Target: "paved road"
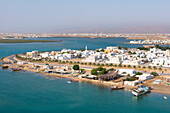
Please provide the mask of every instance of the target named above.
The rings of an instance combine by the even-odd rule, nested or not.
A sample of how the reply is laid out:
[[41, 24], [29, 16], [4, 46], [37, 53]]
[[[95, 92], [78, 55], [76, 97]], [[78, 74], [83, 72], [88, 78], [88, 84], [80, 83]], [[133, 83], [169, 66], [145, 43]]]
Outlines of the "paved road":
[[[7, 58], [14, 61], [17, 61], [15, 55], [10, 55], [12, 56], [8, 56]], [[89, 70], [96, 68], [95, 67], [81, 66], [80, 68], [86, 69]], [[67, 65], [63, 65], [61, 64], [62, 65], [57, 64], [50, 64], [50, 66], [58, 66], [65, 67]], [[162, 75], [169, 75], [170, 77], [170, 74], [166, 73], [163, 73], [161, 72], [157, 74]], [[44, 65], [44, 63], [33, 63], [36, 65]], [[150, 72], [140, 71], [139, 72], [150, 74]], [[31, 63], [33, 62], [29, 62], [27, 63]], [[73, 66], [69, 66], [67, 67], [71, 67]]]

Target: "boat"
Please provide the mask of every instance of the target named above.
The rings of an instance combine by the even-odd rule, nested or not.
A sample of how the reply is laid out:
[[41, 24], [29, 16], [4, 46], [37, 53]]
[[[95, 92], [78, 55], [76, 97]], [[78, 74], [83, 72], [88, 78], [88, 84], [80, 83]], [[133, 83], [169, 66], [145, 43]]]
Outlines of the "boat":
[[139, 85], [137, 89], [133, 89], [132, 92], [133, 95], [136, 96], [140, 96], [145, 94], [149, 92], [150, 92], [149, 88], [145, 86], [140, 85], [140, 87]]
[[9, 67], [5, 65], [2, 65], [2, 69], [5, 69]]
[[12, 71], [21, 71], [21, 69], [17, 68], [12, 68]]
[[73, 82], [77, 82], [79, 81], [75, 79], [73, 79], [69, 81]]
[[111, 90], [120, 90], [125, 88], [122, 86], [111, 86]]
[[72, 83], [70, 82], [72, 81], [67, 81], [68, 84]]
[[165, 95], [164, 98], [166, 101], [168, 99]]

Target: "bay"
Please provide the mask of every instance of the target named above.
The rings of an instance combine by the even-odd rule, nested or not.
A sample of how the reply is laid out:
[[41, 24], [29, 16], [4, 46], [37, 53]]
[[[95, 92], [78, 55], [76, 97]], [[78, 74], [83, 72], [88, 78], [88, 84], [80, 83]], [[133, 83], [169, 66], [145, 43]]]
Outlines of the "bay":
[[[67, 79], [56, 79], [54, 78], [48, 79], [43, 75], [35, 73], [29, 72], [13, 72], [9, 69], [5, 70], [0, 69], [0, 113], [88, 113], [105, 113], [103, 112], [112, 113], [145, 113], [149, 112], [158, 113], [170, 113], [170, 109], [169, 108], [170, 104], [170, 100], [163, 100], [163, 94], [151, 93], [147, 95], [139, 97], [139, 98], [132, 96], [131, 92], [127, 91], [112, 91], [108, 88], [87, 83], [75, 83], [67, 84]], [[62, 42], [40, 43], [11, 44], [0, 44], [0, 59], [4, 56], [21, 53], [34, 50], [43, 51], [60, 50], [64, 48], [69, 49], [84, 49], [87, 44], [89, 49], [105, 48], [107, 46], [120, 46], [132, 48], [136, 47], [140, 47], [143, 45], [134, 45], [124, 44], [125, 41], [128, 41], [124, 38], [109, 38], [103, 39], [99, 38], [95, 39], [85, 38], [37, 38], [43, 40], [62, 40]], [[169, 99], [170, 95], [166, 95]]]

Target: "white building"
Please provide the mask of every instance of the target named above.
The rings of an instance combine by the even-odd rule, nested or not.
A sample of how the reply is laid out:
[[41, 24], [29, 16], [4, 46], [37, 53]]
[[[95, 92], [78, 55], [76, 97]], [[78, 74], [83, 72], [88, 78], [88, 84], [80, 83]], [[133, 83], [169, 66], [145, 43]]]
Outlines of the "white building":
[[141, 81], [137, 80], [133, 81], [125, 81], [124, 84], [125, 85], [135, 86], [141, 83]]
[[119, 69], [118, 72], [119, 75], [126, 76], [129, 74], [131, 76], [135, 76], [136, 70], [130, 69]]
[[141, 75], [138, 75], [134, 76], [139, 78], [139, 80], [143, 81], [148, 80], [154, 78], [154, 76], [149, 74], [145, 74], [145, 73]]
[[139, 61], [137, 60], [124, 60], [122, 63], [122, 65], [139, 65]]
[[105, 62], [107, 63], [120, 64], [121, 63], [121, 59], [117, 57], [109, 57], [109, 60]]

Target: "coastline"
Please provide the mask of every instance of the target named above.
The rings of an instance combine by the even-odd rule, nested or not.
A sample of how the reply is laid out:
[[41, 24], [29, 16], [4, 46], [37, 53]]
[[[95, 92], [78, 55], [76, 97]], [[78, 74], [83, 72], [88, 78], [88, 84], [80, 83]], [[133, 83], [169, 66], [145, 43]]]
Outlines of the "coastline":
[[136, 43], [124, 42], [124, 44], [134, 44], [139, 45], [137, 44], [144, 45], [170, 45], [169, 43], [165, 44], [167, 43], [164, 44], [160, 44], [162, 43], [159, 44], [155, 43], [152, 44], [148, 43]]
[[16, 39], [18, 40], [12, 39], [0, 39], [0, 43], [28, 43], [41, 42], [41, 43], [48, 42], [61, 42], [61, 40], [56, 41], [48, 40], [26, 40], [18, 39], [20, 40]]
[[[107, 87], [111, 88], [110, 87], [114, 85], [114, 86], [118, 86], [122, 85], [122, 82], [114, 83], [116, 82], [108, 81], [92, 80], [93, 79], [81, 78], [69, 76], [72, 74], [66, 75], [61, 75], [54, 73], [46, 73], [42, 71], [38, 71], [34, 69], [30, 69], [29, 67], [25, 66], [23, 69], [23, 70], [37, 73], [40, 73], [48, 77], [64, 78], [70, 79], [77, 80], [80, 82], [86, 82], [101, 86]], [[156, 85], [144, 83], [144, 85], [148, 86], [152, 86], [154, 87], [151, 91], [151, 92], [163, 94], [170, 95], [170, 87], [167, 87], [163, 85]], [[137, 88], [136, 86], [132, 86], [124, 85], [125, 91], [131, 91], [131, 89]], [[14, 65], [7, 65], [9, 69], [10, 68], [17, 68], [20, 66], [16, 64], [12, 64]], [[5, 59], [1, 60], [1, 62], [7, 62], [3, 60]], [[66, 63], [65, 66], [68, 66]], [[20, 61], [22, 60], [17, 59]]]

